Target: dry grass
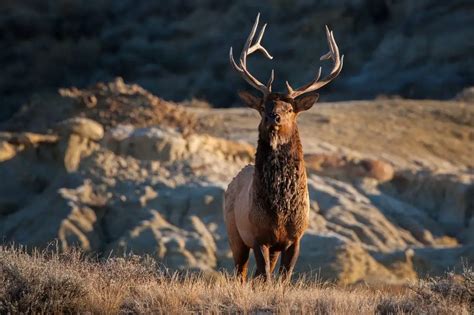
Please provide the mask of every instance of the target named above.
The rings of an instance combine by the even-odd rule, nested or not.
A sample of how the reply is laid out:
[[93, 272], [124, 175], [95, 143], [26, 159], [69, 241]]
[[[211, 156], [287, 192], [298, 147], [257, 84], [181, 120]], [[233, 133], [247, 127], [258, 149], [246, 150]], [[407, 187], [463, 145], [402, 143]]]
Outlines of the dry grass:
[[441, 279], [432, 279], [417, 284], [412, 287], [385, 287], [373, 288], [364, 286], [342, 287], [301, 279], [290, 284], [276, 282], [269, 285], [262, 283], [239, 284], [228, 275], [219, 273], [210, 275], [169, 273], [160, 268], [154, 260], [148, 257], [113, 258], [101, 261], [88, 258], [76, 251], [58, 254], [45, 251], [28, 254], [24, 250], [0, 246], [0, 313], [164, 313], [306, 313], [329, 314], [366, 314], [370, 313], [389, 314], [406, 313], [429, 314], [470, 314], [474, 309], [474, 273], [467, 269], [462, 276], [449, 275]]

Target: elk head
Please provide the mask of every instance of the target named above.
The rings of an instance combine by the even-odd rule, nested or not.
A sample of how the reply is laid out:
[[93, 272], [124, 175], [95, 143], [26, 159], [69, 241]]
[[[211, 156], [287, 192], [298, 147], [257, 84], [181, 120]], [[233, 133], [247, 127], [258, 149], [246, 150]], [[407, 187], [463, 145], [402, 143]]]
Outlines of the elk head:
[[330, 82], [338, 76], [342, 69], [344, 56], [340, 56], [338, 47], [334, 38], [333, 32], [326, 27], [326, 33], [330, 51], [319, 58], [323, 60], [331, 59], [334, 63], [331, 73], [321, 80], [320, 79], [322, 68], [320, 67], [315, 79], [307, 84], [295, 90], [286, 80], [287, 93], [278, 93], [272, 92], [272, 85], [274, 78], [274, 70], [272, 70], [270, 77], [266, 85], [262, 83], [251, 74], [247, 68], [247, 57], [254, 52], [259, 51], [269, 59], [273, 58], [261, 43], [267, 24], [262, 27], [255, 43], [253, 41], [255, 35], [258, 27], [260, 14], [258, 14], [252, 29], [240, 55], [239, 64], [236, 63], [233, 57], [232, 46], [229, 53], [230, 62], [234, 69], [241, 75], [243, 79], [253, 87], [262, 93], [262, 97], [257, 97], [247, 92], [240, 92], [239, 96], [246, 105], [256, 110], [260, 113], [261, 119], [259, 130], [260, 136], [267, 139], [274, 146], [276, 145], [275, 141], [281, 144], [288, 142], [296, 129], [296, 119], [299, 113], [310, 109], [320, 96], [315, 91], [321, 88]]

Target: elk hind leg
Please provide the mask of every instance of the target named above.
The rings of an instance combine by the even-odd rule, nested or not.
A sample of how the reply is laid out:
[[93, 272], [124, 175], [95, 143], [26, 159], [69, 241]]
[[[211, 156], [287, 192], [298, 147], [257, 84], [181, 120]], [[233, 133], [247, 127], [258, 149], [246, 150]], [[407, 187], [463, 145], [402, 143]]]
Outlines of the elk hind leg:
[[238, 247], [233, 245], [232, 249], [235, 269], [238, 277], [242, 283], [245, 283], [247, 278], [248, 267], [250, 248], [249, 248], [242, 242]]
[[236, 225], [234, 214], [232, 211], [227, 217], [226, 224], [229, 239], [229, 243], [233, 256], [235, 269], [237, 276], [243, 284], [246, 280], [247, 276], [250, 248], [248, 246], [247, 247], [241, 238]]

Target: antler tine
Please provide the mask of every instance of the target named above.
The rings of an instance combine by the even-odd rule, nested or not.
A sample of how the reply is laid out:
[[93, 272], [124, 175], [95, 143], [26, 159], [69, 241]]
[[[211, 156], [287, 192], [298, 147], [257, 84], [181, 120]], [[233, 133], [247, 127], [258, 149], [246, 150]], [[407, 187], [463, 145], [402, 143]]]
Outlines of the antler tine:
[[236, 63], [233, 57], [233, 47], [230, 47], [229, 56], [230, 62], [234, 69], [239, 72], [239, 73], [243, 71]]
[[339, 49], [335, 40], [333, 33], [326, 25], [326, 34], [329, 48], [329, 52], [321, 56], [319, 60], [326, 60], [331, 59], [334, 63], [333, 68], [329, 75], [324, 78], [323, 80], [319, 81], [322, 70], [320, 66], [318, 74], [314, 80], [307, 84], [295, 90], [291, 87], [287, 80], [286, 84], [288, 92], [287, 93], [290, 98], [295, 98], [303, 94], [315, 91], [321, 88], [336, 78], [342, 70], [343, 64], [344, 55], [340, 56]]
[[245, 67], [246, 65], [246, 60], [249, 48], [250, 48], [258, 26], [260, 15], [260, 13], [258, 13], [256, 19], [249, 35], [245, 43], [240, 56], [240, 61]]
[[261, 30], [257, 39], [257, 42], [249, 48], [247, 55], [249, 55], [256, 51], [260, 50], [268, 59], [273, 59], [273, 55], [272, 57], [269, 52], [261, 45], [261, 41], [263, 37], [267, 24], [264, 24]]
[[326, 30], [326, 34], [330, 51], [320, 57], [320, 60], [325, 60], [329, 59], [334, 55], [340, 56], [339, 55], [339, 50], [335, 41], [333, 34], [333, 32], [329, 30], [328, 26], [326, 24], [325, 28]]
[[[308, 88], [313, 84], [318, 81], [322, 73], [322, 67], [319, 67], [318, 72], [314, 80], [310, 82], [304, 86], [299, 88], [296, 92], [301, 89], [305, 89], [304, 90]], [[290, 95], [295, 93], [294, 89], [291, 87], [288, 81], [285, 81], [288, 92]], [[299, 93], [298, 95], [300, 95]]]
[[274, 80], [274, 69], [272, 69], [270, 78], [269, 79], [266, 86], [267, 87], [269, 92], [271, 92], [272, 88], [272, 84]]
[[263, 25], [263, 26], [258, 35], [256, 43], [252, 44], [255, 35], [259, 24], [260, 13], [258, 13], [255, 22], [242, 50], [239, 61], [239, 65], [238, 66], [233, 57], [233, 52], [232, 47], [230, 48], [229, 55], [230, 62], [233, 67], [244, 79], [247, 82], [252, 86], [262, 92], [264, 96], [268, 95], [271, 91], [271, 85], [274, 79], [274, 72], [273, 70], [266, 86], [263, 84], [254, 77], [247, 69], [247, 56], [257, 51], [261, 51], [268, 59], [274, 59], [262, 45], [261, 43], [267, 24]]

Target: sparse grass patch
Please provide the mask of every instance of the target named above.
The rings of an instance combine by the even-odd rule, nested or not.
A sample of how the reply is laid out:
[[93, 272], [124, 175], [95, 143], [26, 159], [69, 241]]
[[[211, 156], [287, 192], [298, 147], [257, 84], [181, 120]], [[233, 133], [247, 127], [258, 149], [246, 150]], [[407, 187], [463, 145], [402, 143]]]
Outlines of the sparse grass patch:
[[474, 272], [467, 268], [462, 276], [451, 274], [444, 277], [419, 282], [410, 289], [406, 287], [383, 287], [377, 288], [360, 286], [344, 287], [303, 279], [288, 284], [276, 281], [269, 285], [261, 282], [253, 282], [242, 285], [231, 276], [223, 273], [207, 274], [183, 273], [171, 273], [159, 267], [156, 261], [148, 257], [111, 258], [103, 260], [91, 259], [76, 251], [58, 254], [35, 251], [31, 253], [10, 247], [0, 247], [0, 313], [81, 313], [85, 312], [100, 313], [183, 313], [187, 312], [210, 313], [306, 313], [329, 314], [365, 314], [372, 313], [389, 314], [408, 313], [441, 314], [469, 314], [473, 309]]
[[437, 277], [419, 281], [419, 282], [409, 287], [414, 294], [409, 294], [398, 299], [394, 299], [385, 296], [377, 306], [377, 311], [382, 314], [410, 313], [421, 314], [473, 314], [474, 310], [474, 272], [471, 267], [466, 266], [461, 274], [456, 274], [452, 272], [447, 273], [444, 277]]

